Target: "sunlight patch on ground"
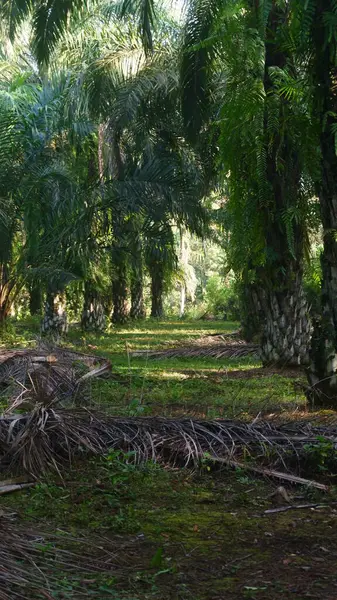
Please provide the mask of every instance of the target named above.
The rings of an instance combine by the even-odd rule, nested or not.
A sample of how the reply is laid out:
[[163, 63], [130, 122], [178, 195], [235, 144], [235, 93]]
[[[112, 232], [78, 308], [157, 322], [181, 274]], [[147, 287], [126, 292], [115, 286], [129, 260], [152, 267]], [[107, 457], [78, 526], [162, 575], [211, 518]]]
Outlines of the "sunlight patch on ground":
[[169, 379], [174, 379], [181, 380], [188, 379], [189, 377], [189, 375], [185, 373], [178, 372], [172, 371], [165, 371], [161, 373], [157, 373], [158, 378]]

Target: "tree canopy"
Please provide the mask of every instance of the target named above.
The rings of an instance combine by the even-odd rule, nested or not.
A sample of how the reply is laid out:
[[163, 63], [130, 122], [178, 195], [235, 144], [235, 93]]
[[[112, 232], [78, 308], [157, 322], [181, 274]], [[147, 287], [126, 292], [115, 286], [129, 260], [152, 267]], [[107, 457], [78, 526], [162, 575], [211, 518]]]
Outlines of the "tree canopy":
[[[28, 294], [31, 312], [38, 312], [45, 298], [44, 333], [50, 329], [59, 334], [66, 331], [66, 302], [70, 287], [79, 294], [83, 327], [103, 328], [110, 318], [116, 324], [145, 315], [144, 291], [151, 294], [151, 316], [163, 316], [163, 299], [174, 274], [184, 301], [187, 283], [186, 239], [215, 240], [223, 254], [222, 277], [229, 275], [236, 280], [236, 293], [242, 300], [242, 321], [251, 321], [259, 334], [263, 361], [311, 365], [311, 378], [318, 396], [334, 397], [337, 346], [336, 145], [336, 2], [332, 0], [255, 0], [190, 0], [177, 20], [170, 7], [150, 0], [116, 2], [64, 0], [60, 1], [1, 1], [3, 42], [0, 60], [0, 149], [1, 175], [0, 318], [5, 320], [17, 298]], [[316, 314], [314, 339], [305, 276], [312, 251], [312, 240], [320, 229], [323, 233], [321, 316]], [[323, 379], [330, 382], [323, 390], [319, 383]]]

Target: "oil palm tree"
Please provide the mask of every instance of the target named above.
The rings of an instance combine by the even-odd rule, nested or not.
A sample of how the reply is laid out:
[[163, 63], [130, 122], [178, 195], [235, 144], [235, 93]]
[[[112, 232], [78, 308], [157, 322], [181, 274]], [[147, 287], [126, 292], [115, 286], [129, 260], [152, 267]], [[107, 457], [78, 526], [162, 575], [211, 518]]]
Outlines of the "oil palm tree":
[[[300, 72], [289, 43], [290, 2], [245, 2], [245, 10], [241, 10], [241, 3], [198, 0], [191, 6], [186, 28], [182, 66], [183, 100], [185, 122], [192, 139], [196, 139], [200, 130], [216, 120], [215, 134], [219, 148], [219, 160], [229, 191], [228, 211], [230, 218], [231, 235], [230, 256], [232, 267], [254, 286], [254, 293], [251, 297], [257, 299], [256, 311], [264, 314], [261, 349], [264, 362], [307, 364], [310, 335], [310, 328], [302, 282], [304, 253], [307, 229], [307, 201], [314, 192], [308, 176], [310, 157], [308, 140], [312, 139], [311, 126], [306, 103], [299, 84]], [[290, 85], [298, 94], [289, 94]], [[192, 94], [196, 98], [191, 105]]]
[[105, 235], [110, 247], [113, 304], [114, 308], [112, 319], [115, 323], [124, 322], [128, 316], [128, 300], [131, 284], [132, 316], [142, 313], [142, 274], [141, 253], [134, 248], [146, 235], [144, 224], [161, 222], [164, 218], [188, 221], [187, 226], [197, 228], [204, 216], [201, 206], [200, 168], [195, 155], [183, 139], [181, 118], [179, 112], [179, 89], [176, 65], [177, 61], [176, 44], [168, 44], [167, 33], [157, 37], [154, 55], [146, 57], [140, 40], [131, 24], [128, 28], [116, 21], [99, 17], [101, 26], [97, 37], [97, 26], [91, 27], [84, 38], [80, 31], [65, 36], [61, 44], [63, 66], [72, 69], [73, 89], [69, 97], [75, 99], [77, 110], [85, 110], [94, 125], [98, 140], [98, 165], [101, 188], [100, 212], [104, 213]]
[[337, 228], [337, 161], [336, 144], [337, 122], [337, 92], [336, 83], [337, 61], [337, 38], [336, 31], [337, 5], [334, 0], [310, 0], [304, 4], [294, 0], [293, 5], [299, 51], [305, 70], [313, 122], [316, 127], [317, 136], [316, 141], [320, 151], [319, 167], [315, 180], [317, 193], [319, 198], [323, 230], [323, 251], [321, 259], [322, 269], [321, 319], [317, 322], [313, 336], [312, 351], [312, 362], [309, 374], [309, 381], [312, 387], [311, 398], [317, 404], [336, 407], [337, 397], [337, 244], [336, 236]]
[[99, 0], [36, 0], [0, 0], [1, 13], [11, 39], [14, 39], [16, 33], [23, 22], [30, 20], [32, 29], [32, 48], [39, 64], [47, 65], [54, 50], [72, 21], [78, 22], [86, 19], [89, 14], [98, 13], [108, 15], [117, 15], [121, 18], [132, 16], [137, 12], [140, 17], [138, 30], [146, 53], [153, 51], [153, 30], [157, 17], [153, 0], [129, 0], [125, 3]]

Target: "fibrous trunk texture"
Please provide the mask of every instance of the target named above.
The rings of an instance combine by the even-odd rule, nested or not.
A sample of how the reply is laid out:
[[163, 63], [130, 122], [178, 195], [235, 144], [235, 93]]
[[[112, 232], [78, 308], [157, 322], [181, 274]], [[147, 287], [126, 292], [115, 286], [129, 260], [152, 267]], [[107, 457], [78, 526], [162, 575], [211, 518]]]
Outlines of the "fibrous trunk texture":
[[164, 284], [162, 271], [154, 269], [151, 275], [151, 317], [159, 318], [163, 317], [163, 298]]
[[41, 313], [42, 307], [42, 296], [41, 289], [39, 285], [34, 284], [30, 287], [29, 292], [29, 306], [30, 314], [33, 316]]
[[124, 324], [128, 319], [128, 286], [127, 269], [125, 261], [121, 261], [119, 265], [115, 265], [114, 274], [112, 284], [113, 311], [112, 318], [112, 322], [115, 324]]
[[[128, 297], [129, 293], [128, 284], [128, 252], [126, 249], [129, 245], [123, 210], [119, 214], [117, 206], [112, 216], [112, 229], [114, 240], [112, 247], [112, 263], [113, 267], [112, 286], [112, 293], [113, 307], [112, 322], [115, 324], [124, 324], [128, 319], [129, 314], [128, 303]], [[122, 131], [115, 129], [108, 129], [106, 133], [106, 138], [109, 145], [109, 150], [107, 162], [107, 169], [111, 179], [116, 179], [123, 182], [124, 176], [124, 159], [121, 147], [121, 143]]]
[[83, 330], [92, 331], [104, 331], [106, 327], [106, 320], [103, 306], [98, 293], [90, 282], [85, 282], [84, 299], [84, 305], [81, 320], [81, 326]]
[[47, 291], [44, 316], [41, 327], [42, 334], [50, 334], [55, 337], [59, 337], [66, 333], [68, 330], [67, 316], [65, 310], [65, 300], [62, 292], [57, 292]]
[[144, 286], [143, 277], [144, 267], [142, 243], [140, 236], [136, 233], [135, 241], [132, 248], [131, 269], [131, 302], [130, 317], [133, 319], [141, 319], [145, 318], [146, 314], [144, 303]]
[[243, 283], [241, 290], [241, 310], [242, 314], [241, 321], [241, 330], [243, 338], [248, 343], [259, 339], [261, 335], [264, 319], [260, 300], [253, 284], [249, 284]]
[[316, 405], [332, 406], [336, 409], [337, 403], [337, 163], [335, 130], [337, 122], [336, 118], [337, 110], [337, 89], [336, 85], [337, 69], [336, 57], [337, 45], [335, 36], [330, 35], [325, 15], [334, 13], [334, 2], [330, 0], [318, 0], [316, 4], [316, 13], [314, 23], [313, 36], [315, 56], [316, 111], [318, 111], [320, 122], [321, 172], [321, 183], [319, 195], [323, 228], [322, 283], [322, 294], [321, 301], [322, 311], [321, 320], [316, 323], [313, 339], [311, 356], [312, 360], [308, 378], [311, 386], [310, 399]]
[[142, 278], [132, 278], [131, 285], [131, 302], [130, 317], [133, 319], [144, 319], [146, 315], [143, 296], [143, 282]]
[[180, 310], [179, 315], [181, 319], [184, 315], [185, 311], [186, 291], [186, 287], [184, 282], [181, 283], [180, 294]]
[[311, 332], [311, 327], [308, 317], [308, 308], [302, 285], [302, 277], [301, 273], [292, 283], [288, 282], [287, 289], [281, 291], [255, 288], [251, 295], [256, 307], [256, 314], [264, 314], [264, 319], [261, 334], [261, 357], [264, 364], [290, 365], [294, 366], [305, 365], [309, 364], [309, 352]]
[[14, 286], [14, 282], [10, 280], [9, 273], [9, 269], [7, 265], [0, 265], [0, 323], [4, 323], [6, 319], [10, 312], [11, 306], [11, 293]]
[[266, 98], [264, 120], [264, 149], [266, 156], [266, 177], [268, 201], [263, 199], [261, 205], [265, 232], [266, 254], [266, 265], [256, 269], [256, 288], [259, 301], [258, 314], [263, 314], [263, 324], [261, 340], [261, 350], [262, 358], [265, 363], [300, 365], [307, 363], [311, 329], [308, 320], [308, 313], [303, 288], [303, 257], [304, 227], [301, 219], [285, 219], [284, 215], [290, 215], [299, 208], [301, 199], [301, 179], [302, 165], [301, 158], [292, 138], [287, 132], [287, 126], [274, 128], [272, 124], [273, 112], [270, 107], [272, 100], [277, 108], [279, 122], [285, 124], [292, 114], [292, 108], [288, 100], [276, 91], [273, 76], [274, 69], [285, 69], [289, 60], [285, 47], [281, 46], [278, 34], [279, 28], [287, 22], [287, 9], [281, 4], [273, 2], [270, 10], [267, 27], [267, 37], [265, 47], [265, 63], [264, 86]]
[[[185, 277], [188, 263], [188, 248], [183, 229], [180, 227], [180, 244], [179, 261]], [[186, 293], [186, 282], [184, 278], [180, 285], [180, 308], [179, 315], [181, 319], [184, 315], [185, 311]]]

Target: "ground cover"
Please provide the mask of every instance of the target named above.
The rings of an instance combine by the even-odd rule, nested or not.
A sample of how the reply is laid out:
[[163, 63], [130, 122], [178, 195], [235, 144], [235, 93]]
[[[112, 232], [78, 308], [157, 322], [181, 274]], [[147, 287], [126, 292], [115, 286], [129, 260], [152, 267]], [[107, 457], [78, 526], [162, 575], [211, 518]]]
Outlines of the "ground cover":
[[[132, 458], [114, 451], [108, 457], [79, 461], [63, 474], [46, 477], [37, 487], [0, 499], [0, 510], [17, 513], [16, 522], [34, 530], [70, 535], [81, 540], [92, 540], [92, 555], [98, 557], [102, 548], [111, 548], [111, 560], [99, 578], [84, 573], [68, 576], [56, 569], [59, 587], [49, 592], [51, 598], [79, 598], [84, 588], [89, 596], [125, 600], [168, 599], [194, 600], [251, 599], [255, 600], [322, 598], [333, 600], [337, 597], [336, 574], [337, 539], [335, 495], [333, 490], [323, 497], [309, 489], [300, 487], [287, 488], [294, 504], [325, 502], [328, 506], [269, 513], [264, 511], [287, 504], [283, 496], [274, 492], [279, 484], [270, 480], [254, 478], [245, 470], [233, 472], [229, 469], [211, 471], [207, 460], [195, 471], [150, 464], [139, 467], [132, 465]], [[221, 322], [147, 322], [123, 328], [101, 336], [83, 335], [74, 327], [66, 343], [71, 347], [108, 357], [113, 367], [113, 378], [92, 383], [92, 398], [111, 414], [222, 417], [239, 416], [247, 420], [261, 413], [269, 418], [292, 419], [310, 415], [305, 407], [301, 384], [306, 380], [301, 372], [264, 370], [257, 359], [169, 359], [160, 361], [130, 357], [131, 350], [184, 344], [203, 335], [234, 330], [237, 324]], [[34, 326], [20, 324], [15, 335], [16, 345], [34, 344]], [[315, 460], [324, 475], [324, 446]]]

